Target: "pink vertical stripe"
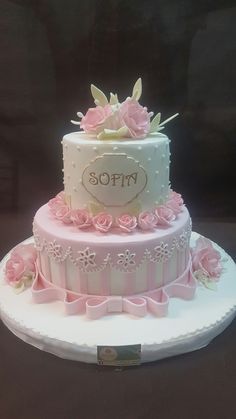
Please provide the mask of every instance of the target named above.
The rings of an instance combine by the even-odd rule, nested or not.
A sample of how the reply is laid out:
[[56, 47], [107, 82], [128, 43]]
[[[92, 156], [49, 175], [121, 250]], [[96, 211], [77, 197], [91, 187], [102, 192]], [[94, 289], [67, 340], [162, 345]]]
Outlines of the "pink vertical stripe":
[[106, 268], [102, 271], [100, 273], [100, 291], [101, 295], [110, 295], [110, 284], [111, 272], [111, 268], [110, 266], [106, 266]]
[[169, 272], [168, 265], [168, 260], [167, 262], [163, 262], [163, 274], [162, 272], [163, 278], [162, 283], [164, 286], [167, 282], [168, 284], [168, 276]]
[[79, 272], [79, 292], [83, 294], [87, 294], [88, 292], [88, 273], [80, 271]]
[[42, 252], [38, 253], [38, 266], [42, 273], [42, 259], [41, 261], [42, 257], [42, 253], [40, 253]]
[[147, 290], [152, 290], [156, 288], [157, 287], [156, 282], [156, 277], [157, 273], [156, 264], [151, 262], [148, 262], [147, 265]]
[[42, 271], [44, 275], [47, 280], [52, 281], [51, 275], [50, 262], [49, 258], [46, 252], [44, 251], [43, 250], [42, 258], [41, 263], [42, 261]]
[[124, 287], [124, 295], [130, 295], [135, 293], [136, 292], [135, 285], [136, 276], [136, 272], [124, 272], [124, 278], [125, 282]]
[[185, 269], [186, 265], [185, 259], [186, 261], [186, 252], [187, 251], [183, 250], [181, 252], [181, 258], [182, 256], [181, 263], [181, 272], [182, 274]]
[[60, 287], [63, 288], [67, 288], [66, 285], [66, 271], [65, 266], [66, 262], [64, 262], [59, 264], [59, 279]]
[[189, 260], [189, 250], [190, 249], [186, 248], [185, 253], [185, 264], [187, 267]]
[[178, 270], [177, 272], [179, 277], [182, 274], [185, 269], [186, 265], [185, 260], [186, 259], [185, 252], [186, 254], [185, 250], [180, 251], [179, 249], [178, 252], [178, 257], [177, 255], [178, 261]]

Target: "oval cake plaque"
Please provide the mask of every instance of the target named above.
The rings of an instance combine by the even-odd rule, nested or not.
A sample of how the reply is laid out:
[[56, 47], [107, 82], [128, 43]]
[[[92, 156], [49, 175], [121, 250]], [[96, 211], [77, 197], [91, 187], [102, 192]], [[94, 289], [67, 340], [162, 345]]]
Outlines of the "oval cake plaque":
[[82, 183], [86, 190], [99, 202], [107, 206], [123, 206], [133, 201], [144, 189], [147, 183], [147, 175], [143, 167], [135, 159], [124, 154], [111, 154], [107, 153], [102, 155], [91, 161], [89, 165], [85, 169], [82, 176]]

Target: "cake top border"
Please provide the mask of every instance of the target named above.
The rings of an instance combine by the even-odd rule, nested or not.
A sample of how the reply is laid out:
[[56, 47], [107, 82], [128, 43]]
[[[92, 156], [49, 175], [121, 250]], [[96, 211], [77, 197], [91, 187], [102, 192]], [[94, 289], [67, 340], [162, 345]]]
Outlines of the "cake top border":
[[119, 102], [118, 95], [116, 94], [110, 93], [110, 99], [108, 100], [105, 94], [99, 89], [95, 85], [91, 84], [91, 93], [94, 99], [95, 107], [89, 108], [85, 115], [81, 112], [77, 112], [77, 116], [82, 120], [78, 121], [71, 120], [72, 123], [80, 126], [85, 133], [95, 136], [99, 140], [113, 140], [111, 139], [121, 140], [129, 138], [134, 139], [143, 139], [152, 133], [158, 133], [165, 128], [165, 124], [178, 116], [178, 112], [162, 122], [161, 121], [161, 113], [159, 112], [154, 116], [154, 112], [148, 112], [147, 107], [143, 107], [139, 102], [142, 92], [142, 81], [140, 77], [135, 83], [132, 91], [132, 95], [127, 97], [123, 102]]

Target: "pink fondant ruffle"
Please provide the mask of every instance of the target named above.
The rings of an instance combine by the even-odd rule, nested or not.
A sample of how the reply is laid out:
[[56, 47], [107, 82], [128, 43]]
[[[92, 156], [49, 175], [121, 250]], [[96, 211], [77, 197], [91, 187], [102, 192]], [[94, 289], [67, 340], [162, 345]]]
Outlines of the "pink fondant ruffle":
[[170, 298], [175, 297], [187, 300], [194, 298], [197, 283], [192, 272], [192, 265], [190, 256], [188, 265], [184, 273], [171, 283], [161, 288], [136, 295], [126, 296], [104, 296], [81, 294], [60, 288], [46, 280], [38, 268], [32, 287], [32, 295], [35, 303], [44, 303], [56, 300], [60, 300], [64, 303], [65, 311], [67, 315], [86, 314], [91, 319], [97, 319], [107, 314], [123, 312], [139, 317], [143, 317], [149, 312], [158, 317], [162, 317], [167, 315]]

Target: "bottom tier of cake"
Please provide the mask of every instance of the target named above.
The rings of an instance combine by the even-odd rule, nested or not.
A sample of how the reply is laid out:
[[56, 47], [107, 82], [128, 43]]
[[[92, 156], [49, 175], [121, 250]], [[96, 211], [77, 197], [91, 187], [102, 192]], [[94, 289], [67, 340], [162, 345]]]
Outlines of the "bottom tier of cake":
[[35, 216], [34, 223], [34, 237], [38, 254], [38, 269], [42, 276], [49, 282], [57, 287], [80, 294], [104, 296], [122, 296], [139, 294], [161, 288], [175, 281], [185, 273], [189, 263], [189, 243], [191, 232], [191, 221], [186, 206], [169, 227], [162, 227], [150, 232], [136, 231], [131, 234], [120, 234], [110, 233], [104, 234], [92, 231], [82, 231], [71, 225], [65, 225], [51, 216], [48, 204], [39, 209]]

